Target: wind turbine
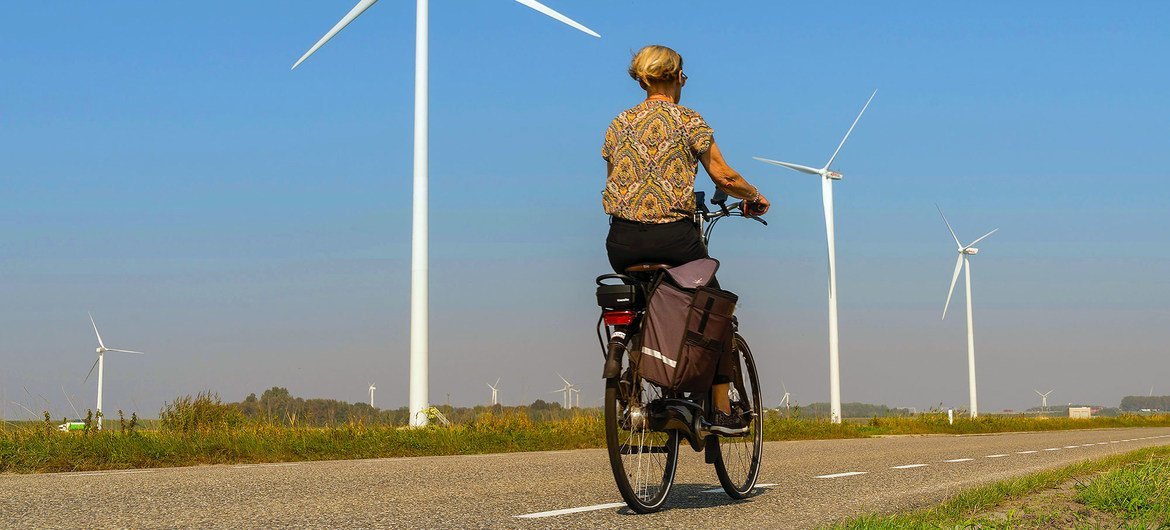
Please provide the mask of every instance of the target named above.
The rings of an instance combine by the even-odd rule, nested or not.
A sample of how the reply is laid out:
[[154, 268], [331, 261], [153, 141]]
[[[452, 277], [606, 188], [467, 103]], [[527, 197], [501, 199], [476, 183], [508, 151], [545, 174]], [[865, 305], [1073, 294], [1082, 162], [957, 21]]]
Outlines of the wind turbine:
[[828, 265], [829, 344], [830, 366], [830, 391], [831, 419], [833, 423], [841, 423], [841, 408], [837, 300], [834, 215], [833, 208], [832, 182], [843, 178], [843, 174], [830, 170], [831, 166], [850, 134], [876, 94], [876, 89], [863, 107], [829, 160], [822, 168], [818, 169], [806, 166], [758, 157], [752, 157], [757, 160], [809, 174], [819, 175], [822, 179], [822, 195], [826, 226]]
[[[411, 337], [409, 405], [411, 426], [424, 426], [427, 422], [427, 415], [418, 413], [428, 407], [428, 276], [429, 272], [428, 257], [428, 40], [429, 27], [428, 16], [428, 0], [416, 0], [415, 96], [414, 133], [412, 243], [411, 284]], [[378, 0], [361, 0], [293, 65], [293, 70]], [[519, 3], [595, 37], [601, 37], [597, 33], [535, 0], [515, 0]]]
[[486, 385], [491, 389], [491, 394], [492, 406], [498, 405], [498, 384], [500, 380], [499, 377], [495, 384], [490, 384]]
[[562, 393], [562, 400], [563, 406], [566, 410], [568, 407], [568, 397], [572, 388], [566, 384], [566, 386], [560, 389], [554, 390], [548, 393]]
[[571, 408], [573, 403], [572, 398], [573, 391], [578, 393], [578, 404], [579, 402], [579, 391], [578, 387], [570, 382], [565, 378], [558, 373], [557, 372], [558, 377], [566, 384], [564, 391], [566, 392], [566, 408]]
[[373, 383], [369, 383], [368, 390], [369, 388], [370, 400], [370, 407], [374, 409], [374, 392], [376, 389], [375, 385]]
[[790, 399], [790, 393], [786, 390], [786, 386], [781, 380], [782, 388], [784, 391], [783, 396], [781, 401], [781, 405], [785, 407], [790, 415], [791, 410]]
[[91, 314], [89, 314], [98, 342], [98, 346], [96, 350], [98, 357], [83, 382], [84, 384], [92, 374], [95, 367], [98, 369], [97, 390], [97, 397], [95, 409], [97, 413], [97, 427], [100, 431], [102, 427], [102, 418], [100, 414], [102, 409], [102, 397], [104, 376], [104, 352], [116, 352], [136, 354], [142, 355], [142, 352], [110, 348], [105, 347], [95, 322]]
[[1040, 391], [1033, 389], [1042, 399], [1042, 411], [1047, 413], [1047, 400], [1048, 395], [1054, 390], [1050, 390], [1045, 393], [1041, 393]]
[[978, 250], [974, 245], [996, 232], [998, 228], [987, 233], [965, 246], [960, 241], [939, 207], [936, 205], [957, 246], [958, 256], [942, 317], [944, 320], [956, 284], [961, 270], [965, 267], [968, 351], [969, 385], [970, 415], [973, 418], [978, 416], [976, 385], [975, 356], [972, 307], [971, 280], [969, 257], [977, 254]]

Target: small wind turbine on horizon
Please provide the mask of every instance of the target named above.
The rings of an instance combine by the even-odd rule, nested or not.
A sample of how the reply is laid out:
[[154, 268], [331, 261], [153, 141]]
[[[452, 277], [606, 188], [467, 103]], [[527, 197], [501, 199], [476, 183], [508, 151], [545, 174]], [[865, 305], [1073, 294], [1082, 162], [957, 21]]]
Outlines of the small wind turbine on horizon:
[[1050, 390], [1046, 393], [1042, 393], [1034, 388], [1034, 391], [1041, 397], [1042, 403], [1041, 402], [1043, 412], [1048, 412], [1047, 405], [1047, 397], [1054, 390]]
[[374, 409], [374, 392], [376, 389], [375, 385], [371, 382], [368, 386], [370, 403], [370, 407]]
[[498, 384], [501, 378], [497, 378], [497, 380], [494, 385], [492, 384], [486, 384], [491, 390], [491, 404], [494, 408], [498, 403]]
[[97, 385], [97, 396], [95, 408], [97, 415], [97, 427], [100, 431], [102, 427], [102, 418], [101, 414], [102, 408], [103, 384], [104, 380], [104, 354], [107, 352], [117, 352], [143, 355], [143, 352], [134, 351], [110, 348], [105, 347], [104, 343], [93, 318], [92, 314], [88, 314], [90, 319], [98, 341], [98, 346], [96, 349], [98, 356], [82, 384], [84, 384], [93, 373], [95, 366], [98, 372]]
[[954, 289], [961, 271], [965, 270], [967, 324], [970, 415], [973, 418], [978, 416], [976, 381], [975, 356], [971, 286], [970, 257], [978, 253], [978, 249], [973, 246], [998, 231], [998, 227], [978, 238], [969, 244], [964, 246], [959, 239], [940, 208], [936, 206], [957, 246], [958, 256], [946, 302], [941, 319], [945, 318]]
[[[429, 61], [428, 46], [429, 24], [429, 0], [416, 0], [414, 127], [412, 248], [411, 275], [411, 303], [409, 401], [410, 421], [411, 426], [426, 426], [428, 416], [419, 412], [429, 408], [428, 367], [429, 363], [428, 340], [428, 289], [429, 281], [428, 244], [428, 127], [428, 79]], [[378, 0], [361, 0], [293, 65], [293, 70], [374, 4]], [[515, 0], [521, 4], [592, 36], [601, 37], [596, 32], [535, 0]]]
[[828, 263], [829, 344], [830, 366], [830, 393], [831, 421], [836, 424], [841, 422], [840, 370], [839, 365], [839, 344], [837, 303], [834, 211], [833, 206], [832, 181], [843, 179], [843, 174], [831, 170], [831, 166], [859, 120], [876, 94], [876, 89], [867, 101], [832, 155], [824, 166], [819, 169], [796, 164], [758, 157], [752, 157], [757, 160], [801, 172], [821, 176], [822, 196], [826, 227]]
[[574, 385], [558, 373], [557, 372], [558, 377], [563, 381], [565, 386], [560, 389], [553, 391], [549, 393], [563, 393], [563, 405], [565, 409], [571, 408], [572, 402], [572, 393], [577, 391], [579, 396], [579, 391], [575, 385]]
[[783, 396], [781, 402], [781, 406], [784, 406], [790, 415], [791, 410], [790, 399], [790, 394], [787, 390], [785, 385], [781, 379], [782, 388], [784, 391]]

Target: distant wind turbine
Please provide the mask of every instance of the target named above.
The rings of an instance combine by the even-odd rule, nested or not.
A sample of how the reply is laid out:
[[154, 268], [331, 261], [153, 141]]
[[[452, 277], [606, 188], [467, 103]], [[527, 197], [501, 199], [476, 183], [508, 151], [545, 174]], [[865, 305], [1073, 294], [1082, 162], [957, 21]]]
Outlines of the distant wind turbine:
[[964, 246], [960, 241], [940, 208], [936, 206], [957, 246], [958, 256], [952, 280], [942, 315], [944, 320], [961, 270], [965, 269], [968, 353], [969, 383], [970, 417], [978, 417], [976, 382], [975, 354], [972, 305], [970, 264], [969, 257], [978, 253], [978, 249], [973, 246], [998, 231], [998, 227], [978, 238], [969, 244]]
[[492, 406], [496, 406], [498, 403], [498, 384], [501, 378], [498, 378], [494, 385], [492, 384], [486, 384], [491, 390], [491, 396]]
[[[411, 426], [425, 426], [429, 415], [419, 413], [428, 408], [428, 273], [428, 82], [429, 57], [428, 53], [429, 13], [429, 0], [416, 0], [414, 160], [411, 285], [411, 331], [409, 403]], [[378, 0], [361, 0], [293, 65], [293, 70], [374, 4]], [[592, 36], [601, 37], [597, 33], [535, 0], [515, 0], [519, 3]]]
[[1044, 394], [1039, 391], [1034, 389], [1035, 392], [1041, 397], [1042, 401], [1041, 406], [1042, 404], [1042, 411], [1047, 412], [1047, 397], [1054, 390], [1050, 390]]
[[790, 414], [791, 409], [790, 400], [790, 394], [787, 390], [785, 385], [781, 379], [782, 388], [784, 391], [783, 396], [781, 401], [781, 405], [785, 407]]
[[104, 353], [109, 352], [117, 352], [143, 355], [142, 352], [110, 348], [106, 348], [91, 313], [89, 314], [98, 342], [98, 346], [96, 350], [98, 357], [83, 382], [87, 382], [96, 367], [98, 372], [97, 385], [97, 396], [95, 408], [97, 414], [97, 427], [100, 431], [102, 427], [102, 417], [100, 414], [102, 410], [102, 402], [104, 375]]
[[822, 180], [822, 196], [826, 227], [828, 262], [829, 345], [830, 365], [830, 393], [831, 419], [833, 423], [841, 423], [841, 406], [837, 304], [834, 212], [833, 207], [832, 181], [844, 178], [842, 174], [829, 169], [852, 131], [876, 94], [875, 90], [858, 115], [826, 164], [821, 169], [753, 156], [757, 160], [801, 172], [820, 176]]
[[374, 409], [374, 392], [376, 389], [375, 385], [371, 382], [368, 386], [370, 403], [370, 407]]

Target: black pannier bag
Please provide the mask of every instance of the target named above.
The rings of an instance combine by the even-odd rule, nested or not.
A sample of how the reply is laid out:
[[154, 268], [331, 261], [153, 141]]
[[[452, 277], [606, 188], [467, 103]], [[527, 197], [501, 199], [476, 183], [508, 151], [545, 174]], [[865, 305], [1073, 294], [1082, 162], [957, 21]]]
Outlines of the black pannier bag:
[[710, 388], [721, 357], [732, 342], [734, 308], [739, 297], [732, 293], [707, 286], [718, 268], [718, 261], [711, 258], [704, 258], [667, 270], [663, 278], [650, 292], [640, 345], [633, 347], [632, 356], [638, 363], [642, 377], [665, 388], [681, 392], [705, 392]]

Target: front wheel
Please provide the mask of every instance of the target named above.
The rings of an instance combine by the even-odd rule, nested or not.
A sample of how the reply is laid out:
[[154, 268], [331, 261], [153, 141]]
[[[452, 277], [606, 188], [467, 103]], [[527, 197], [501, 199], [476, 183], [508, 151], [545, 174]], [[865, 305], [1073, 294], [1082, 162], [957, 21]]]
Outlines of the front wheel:
[[738, 357], [732, 383], [729, 387], [729, 395], [733, 411], [738, 411], [750, 416], [749, 432], [736, 437], [718, 436], [711, 440], [719, 442], [708, 449], [715, 451], [714, 464], [720, 483], [727, 494], [736, 500], [750, 497], [757, 481], [762, 457], [763, 429], [762, 399], [756, 364], [745, 339], [737, 333], [734, 338], [734, 351]]
[[651, 513], [660, 510], [674, 481], [679, 447], [679, 436], [677, 432], [663, 432], [650, 430], [647, 403], [663, 397], [660, 388], [638, 377], [636, 366], [624, 366], [620, 377], [607, 379], [604, 404], [607, 448], [615, 481], [626, 504], [637, 513]]

